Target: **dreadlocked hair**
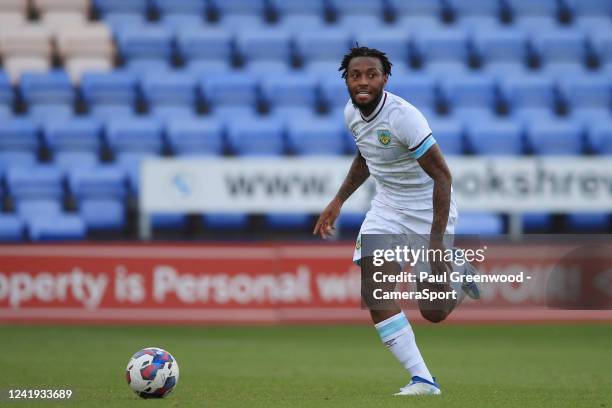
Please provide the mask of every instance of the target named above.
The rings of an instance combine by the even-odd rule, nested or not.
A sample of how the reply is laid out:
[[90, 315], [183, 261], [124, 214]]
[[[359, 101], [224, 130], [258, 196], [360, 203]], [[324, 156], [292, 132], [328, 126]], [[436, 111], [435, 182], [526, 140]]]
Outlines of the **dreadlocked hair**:
[[348, 54], [344, 55], [340, 66], [338, 70], [342, 72], [342, 78], [346, 79], [348, 66], [350, 62], [353, 58], [360, 57], [371, 57], [378, 58], [381, 62], [384, 75], [391, 75], [391, 70], [392, 64], [387, 57], [385, 53], [377, 49], [360, 46], [357, 43], [356, 46], [351, 49]]

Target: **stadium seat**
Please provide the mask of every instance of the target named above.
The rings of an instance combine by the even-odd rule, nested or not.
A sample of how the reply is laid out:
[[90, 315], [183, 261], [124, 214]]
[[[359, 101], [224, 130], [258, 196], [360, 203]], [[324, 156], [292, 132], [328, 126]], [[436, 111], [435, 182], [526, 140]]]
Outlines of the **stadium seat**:
[[477, 75], [467, 75], [448, 78], [442, 81], [441, 86], [444, 99], [453, 112], [458, 112], [463, 109], [476, 108], [486, 109], [492, 112], [495, 110], [497, 96], [495, 82], [491, 76], [482, 73]]
[[257, 84], [257, 80], [255, 76], [251, 74], [234, 72], [215, 75], [205, 75], [200, 82], [204, 97], [208, 104], [212, 106], [230, 106], [253, 107], [256, 105], [258, 99]]
[[414, 45], [416, 54], [422, 59], [425, 69], [446, 71], [451, 70], [458, 72], [467, 69], [467, 64], [469, 55], [468, 40], [468, 36], [466, 31], [461, 29], [445, 29], [430, 32], [416, 33], [414, 39]]
[[475, 123], [467, 127], [466, 136], [469, 148], [472, 152], [478, 155], [520, 155], [524, 153], [524, 146], [521, 126], [516, 122], [509, 120], [498, 120], [500, 121], [484, 122]]
[[9, 168], [6, 172], [5, 178], [7, 186], [11, 195], [17, 199], [33, 199], [46, 198], [58, 200], [63, 197], [62, 174], [60, 170], [52, 166], [44, 165], [40, 165], [26, 168], [22, 167]]
[[564, 104], [568, 109], [573, 117], [586, 123], [601, 122], [610, 120], [611, 114], [610, 109], [612, 105], [612, 87], [609, 80], [606, 76], [590, 74], [592, 75], [573, 76], [562, 79], [559, 86], [561, 97]]
[[146, 75], [142, 81], [141, 86], [142, 94], [145, 102], [149, 107], [170, 106], [177, 106], [193, 108], [196, 104], [197, 100], [196, 84], [197, 84], [196, 78], [192, 75], [177, 72], [172, 74], [164, 73], [153, 73]]
[[28, 110], [29, 117], [33, 120], [43, 123], [49, 120], [61, 119], [65, 120], [69, 120], [73, 117], [74, 111], [72, 106], [61, 104], [36, 104], [29, 107]]
[[170, 15], [203, 15], [206, 10], [206, 2], [199, 0], [152, 0], [153, 7], [161, 16]]
[[162, 131], [162, 126], [156, 119], [132, 118], [111, 120], [108, 124], [106, 130], [106, 136], [108, 144], [116, 153], [121, 152], [151, 153], [160, 154], [163, 148]]
[[552, 227], [552, 215], [549, 213], [534, 213], [530, 212], [522, 215], [523, 228], [528, 232], [545, 232], [549, 231]]
[[120, 230], [124, 228], [126, 223], [125, 207], [122, 200], [110, 198], [91, 198], [89, 199], [83, 199], [78, 202], [79, 214], [85, 224], [88, 231], [115, 230]]
[[249, 220], [248, 214], [242, 213], [209, 213], [203, 214], [202, 219], [203, 225], [205, 229], [216, 230], [239, 230], [244, 229], [248, 226]]
[[589, 38], [591, 46], [601, 65], [605, 68], [609, 68], [612, 62], [612, 31], [604, 31], [602, 32], [592, 32]]
[[559, 9], [557, 0], [540, 0], [536, 1], [528, 0], [504, 0], [509, 10], [513, 17], [513, 23], [522, 29], [529, 31], [538, 31], [554, 27], [557, 25]]
[[128, 13], [145, 15], [148, 9], [148, 1], [146, 0], [93, 0], [93, 4], [96, 11], [102, 15], [105, 15], [111, 13]]
[[29, 4], [20, 0], [4, 0], [0, 5], [0, 11], [5, 12], [13, 12], [26, 13], [29, 6]]
[[501, 90], [502, 96], [506, 104], [512, 109], [535, 108], [544, 108], [553, 111], [556, 101], [556, 97], [554, 85], [554, 81], [550, 77], [538, 75], [518, 75], [514, 76], [510, 76], [501, 82]]
[[72, 194], [77, 200], [86, 199], [123, 199], [126, 195], [126, 179], [124, 171], [118, 166], [99, 166], [86, 169], [80, 169], [70, 172], [68, 178], [68, 185]]
[[28, 57], [37, 57], [49, 60], [52, 54], [52, 34], [49, 29], [39, 24], [27, 24], [16, 30], [12, 29], [0, 31], [0, 53], [5, 58], [17, 56]]
[[[405, 99], [419, 109], [424, 109], [434, 111], [437, 107], [438, 102], [437, 99], [438, 89], [436, 77], [426, 73], [394, 73], [392, 69], [392, 75], [388, 80], [386, 88], [388, 91]], [[342, 83], [345, 88], [343, 98], [345, 104], [348, 98], [348, 94], [346, 89], [346, 85]]]
[[199, 78], [211, 75], [217, 76], [223, 74], [231, 72], [237, 68], [232, 66], [230, 61], [220, 60], [197, 60], [188, 61], [185, 66], [185, 71]]
[[27, 20], [25, 13], [21, 11], [7, 11], [0, 9], [0, 26], [5, 28], [12, 27], [20, 27], [26, 24]]
[[494, 27], [500, 23], [500, 18], [502, 10], [502, 6], [501, 1], [493, 0], [448, 0], [448, 7], [453, 15], [456, 22], [467, 28], [473, 28], [480, 30], [484, 26], [489, 26]]
[[473, 41], [475, 52], [486, 69], [494, 71], [496, 66], [502, 65], [513, 64], [517, 66], [517, 70], [527, 64], [527, 35], [523, 32], [519, 30], [507, 29], [487, 29], [485, 30], [479, 30], [474, 34]]
[[40, 20], [42, 25], [50, 31], [55, 38], [58, 32], [66, 28], [75, 27], [84, 27], [87, 23], [86, 15], [76, 11], [59, 11], [57, 12], [47, 12], [40, 15], [41, 19]]
[[575, 70], [581, 69], [587, 56], [586, 39], [583, 34], [574, 30], [564, 30], [558, 29], [556, 30], [540, 31], [532, 35], [531, 43], [535, 52], [538, 56], [544, 68], [550, 71], [555, 70], [555, 65], [560, 65], [562, 69], [571, 69], [573, 64]]
[[20, 85], [21, 93], [24, 100], [29, 106], [47, 104], [51, 104], [55, 105], [62, 104], [71, 106], [74, 102], [75, 94], [69, 78], [66, 72], [58, 70], [46, 73], [24, 73], [21, 78]]
[[81, 151], [98, 153], [101, 146], [101, 132], [102, 128], [101, 123], [94, 119], [86, 118], [76, 118], [68, 121], [60, 120], [55, 120], [47, 122], [43, 128], [43, 136], [45, 144], [52, 152], [69, 151]]
[[612, 155], [612, 122], [605, 123], [593, 123], [588, 127], [587, 136], [588, 143], [590, 148], [594, 153], [602, 155]]
[[114, 34], [121, 32], [130, 27], [142, 27], [148, 24], [145, 14], [131, 13], [123, 13], [115, 12], [106, 14], [103, 17], [104, 24], [108, 26]]
[[37, 199], [25, 198], [17, 200], [15, 204], [16, 213], [22, 220], [31, 220], [35, 218], [53, 218], [62, 214], [62, 206], [59, 200], [55, 199]]
[[51, 218], [37, 217], [28, 221], [28, 236], [33, 241], [56, 241], [81, 240], [85, 238], [86, 234], [86, 228], [82, 219], [75, 215], [59, 215]]
[[0, 172], [9, 168], [15, 168], [19, 167], [26, 168], [30, 168], [35, 165], [37, 160], [36, 153], [31, 151], [0, 151]]
[[209, 120], [170, 120], [167, 127], [167, 136], [170, 147], [173, 153], [177, 155], [222, 155], [224, 151], [223, 130], [222, 124], [218, 120], [211, 119]]
[[238, 15], [258, 15], [263, 16], [266, 8], [266, 2], [263, 0], [211, 0], [212, 4], [222, 16], [235, 14]]
[[151, 225], [154, 230], [169, 230], [182, 229], [187, 226], [187, 218], [184, 214], [162, 213], [151, 214]]
[[173, 55], [172, 40], [172, 35], [168, 30], [160, 27], [148, 26], [146, 25], [142, 27], [129, 27], [122, 30], [117, 33], [117, 43], [121, 56], [127, 61], [131, 62], [137, 60], [162, 60], [169, 61]]
[[343, 136], [344, 130], [341, 122], [323, 119], [314, 121], [302, 121], [289, 123], [287, 132], [288, 144], [290, 151], [298, 155], [330, 155], [335, 156], [345, 154], [345, 142]]
[[463, 134], [462, 124], [454, 120], [442, 120], [440, 121], [431, 121], [430, 126], [433, 136], [445, 155], [460, 155], [464, 153]]
[[230, 62], [233, 54], [232, 47], [232, 34], [221, 29], [212, 30], [210, 29], [189, 29], [179, 30], [176, 37], [177, 47], [179, 55], [188, 63], [195, 60], [212, 61], [222, 61], [226, 63]]
[[237, 37], [236, 42], [238, 53], [247, 64], [263, 61], [275, 61], [290, 65], [292, 56], [291, 37], [289, 31], [283, 30], [278, 28], [268, 29], [244, 32]]
[[146, 151], [124, 151], [115, 153], [115, 163], [112, 165], [119, 168], [127, 175], [128, 194], [136, 196], [140, 193], [139, 192], [140, 169], [143, 161], [150, 159], [158, 158], [158, 154], [156, 152]]
[[14, 95], [9, 77], [4, 71], [0, 70], [0, 104], [10, 108], [14, 102]]
[[120, 106], [132, 108], [136, 102], [136, 80], [133, 74], [123, 71], [114, 71], [107, 73], [88, 73], [83, 76], [81, 83], [81, 91], [83, 99], [87, 106], [92, 110], [100, 106]]
[[602, 232], [606, 231], [609, 224], [610, 216], [606, 213], [571, 213], [566, 216], [567, 227], [572, 231], [589, 232], [601, 231]]
[[582, 129], [580, 125], [574, 122], [550, 121], [552, 122], [544, 122], [534, 123], [528, 126], [526, 131], [527, 141], [531, 150], [537, 155], [578, 155], [584, 153], [584, 147]]
[[51, 69], [51, 62], [47, 57], [33, 56], [11, 56], [4, 58], [3, 62], [4, 68], [13, 84], [17, 84], [19, 81], [23, 73], [46, 72]]
[[612, 27], [612, 23], [611, 19], [612, 13], [612, 3], [606, 0], [563, 0], [564, 6], [569, 11], [572, 16], [572, 22], [575, 27], [586, 33], [609, 32]]
[[10, 119], [0, 121], [0, 151], [23, 151], [36, 152], [38, 148], [38, 125], [32, 120], [20, 117], [8, 118]]
[[59, 56], [64, 59], [76, 57], [92, 57], [101, 58], [111, 61], [114, 57], [114, 47], [112, 35], [108, 27], [104, 24], [88, 24], [81, 27], [70, 27], [59, 30], [56, 41]]
[[241, 121], [229, 123], [228, 140], [231, 151], [236, 154], [242, 156], [248, 155], [253, 156], [271, 156], [282, 155], [285, 150], [283, 132], [283, 127], [281, 121], [276, 121], [261, 119], [256, 119], [246, 123]]
[[11, 241], [20, 241], [23, 239], [24, 231], [24, 224], [22, 220], [17, 216], [12, 214], [1, 213], [0, 216], [0, 241], [4, 242]]
[[386, 29], [369, 31], [365, 32], [361, 31], [355, 34], [355, 41], [360, 45], [378, 49], [384, 51], [388, 58], [393, 64], [392, 72], [397, 72], [399, 68], [407, 66], [409, 59], [409, 43], [410, 39], [409, 34], [404, 30], [397, 28], [392, 29]]
[[73, 12], [85, 15], [89, 12], [89, 0], [33, 0], [32, 3], [33, 8], [39, 13], [60, 12]]
[[504, 224], [500, 215], [491, 213], [462, 212], [459, 218], [458, 223], [455, 229], [455, 235], [474, 235], [493, 236], [502, 234], [504, 231]]
[[64, 68], [70, 78], [71, 82], [77, 86], [80, 84], [81, 79], [85, 73], [92, 72], [109, 72], [113, 70], [114, 65], [111, 60], [103, 57], [102, 58], [94, 57], [73, 57], [66, 60], [64, 64]]
[[289, 74], [265, 78], [261, 84], [262, 97], [269, 106], [276, 107], [300, 106], [314, 109], [317, 102], [317, 80], [315, 76], [307, 73], [301, 73], [297, 74]]
[[295, 40], [296, 52], [307, 67], [312, 63], [321, 61], [332, 62], [338, 66], [344, 54], [346, 54], [351, 44], [351, 40], [349, 34], [342, 30], [327, 28], [301, 32], [297, 34]]
[[80, 171], [98, 166], [100, 163], [99, 157], [97, 152], [85, 151], [58, 151], [53, 154], [53, 164], [63, 172], [67, 172], [75, 170]]
[[[332, 77], [322, 81], [320, 85], [321, 93], [322, 98], [328, 110], [333, 110], [338, 109], [343, 110], [350, 98], [345, 81], [339, 77]], [[343, 115], [341, 117], [343, 121]]]
[[425, 28], [435, 27], [441, 25], [442, 21], [443, 2], [440, 0], [413, 0], [409, 1], [401, 0], [389, 0], [388, 3], [390, 10], [389, 14], [395, 16], [395, 25], [399, 27], [406, 27], [412, 33], [418, 32]]
[[264, 220], [266, 227], [276, 230], [281, 230], [304, 229], [312, 227], [312, 218], [309, 214], [275, 213], [269, 213], [264, 216]]

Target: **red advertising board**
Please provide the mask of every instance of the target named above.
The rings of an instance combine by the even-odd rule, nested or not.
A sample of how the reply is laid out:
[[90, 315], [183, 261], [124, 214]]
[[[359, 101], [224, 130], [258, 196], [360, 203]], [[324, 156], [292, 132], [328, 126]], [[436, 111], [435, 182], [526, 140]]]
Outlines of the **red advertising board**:
[[[247, 244], [220, 245], [202, 244], [104, 244], [36, 245], [0, 245], [0, 322], [149, 323], [199, 323], [366, 322], [369, 318], [367, 311], [360, 309], [360, 270], [351, 262], [353, 245]], [[530, 278], [522, 283], [488, 283], [482, 285], [482, 300], [466, 301], [449, 317], [449, 322], [572, 320], [589, 320], [612, 321], [612, 310], [563, 310], [546, 308], [546, 295], [559, 288], [551, 287], [550, 273], [560, 257], [555, 251], [535, 250], [532, 246], [500, 247], [490, 249], [490, 256], [479, 266], [483, 274], [512, 275], [520, 271]], [[576, 284], [567, 277], [554, 282], [565, 293], [564, 285]], [[419, 311], [411, 310], [411, 320], [420, 321]]]

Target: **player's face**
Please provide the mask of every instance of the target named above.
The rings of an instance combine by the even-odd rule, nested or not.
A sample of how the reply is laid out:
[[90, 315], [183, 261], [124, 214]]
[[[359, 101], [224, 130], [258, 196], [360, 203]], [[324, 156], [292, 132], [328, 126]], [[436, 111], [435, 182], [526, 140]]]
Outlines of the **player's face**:
[[356, 57], [351, 60], [348, 67], [346, 80], [349, 93], [353, 103], [359, 107], [365, 107], [377, 100], [387, 82], [387, 75], [383, 75], [383, 69], [381, 61], [377, 58], [373, 57]]

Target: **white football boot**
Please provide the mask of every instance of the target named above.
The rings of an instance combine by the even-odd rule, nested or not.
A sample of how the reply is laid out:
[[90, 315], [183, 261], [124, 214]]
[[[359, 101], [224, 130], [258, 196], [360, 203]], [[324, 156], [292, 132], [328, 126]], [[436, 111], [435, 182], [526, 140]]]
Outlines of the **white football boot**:
[[409, 384], [401, 388], [399, 392], [394, 394], [395, 396], [414, 395], [440, 395], [441, 391], [439, 386], [436, 382], [434, 377], [432, 382], [418, 376], [413, 376]]

